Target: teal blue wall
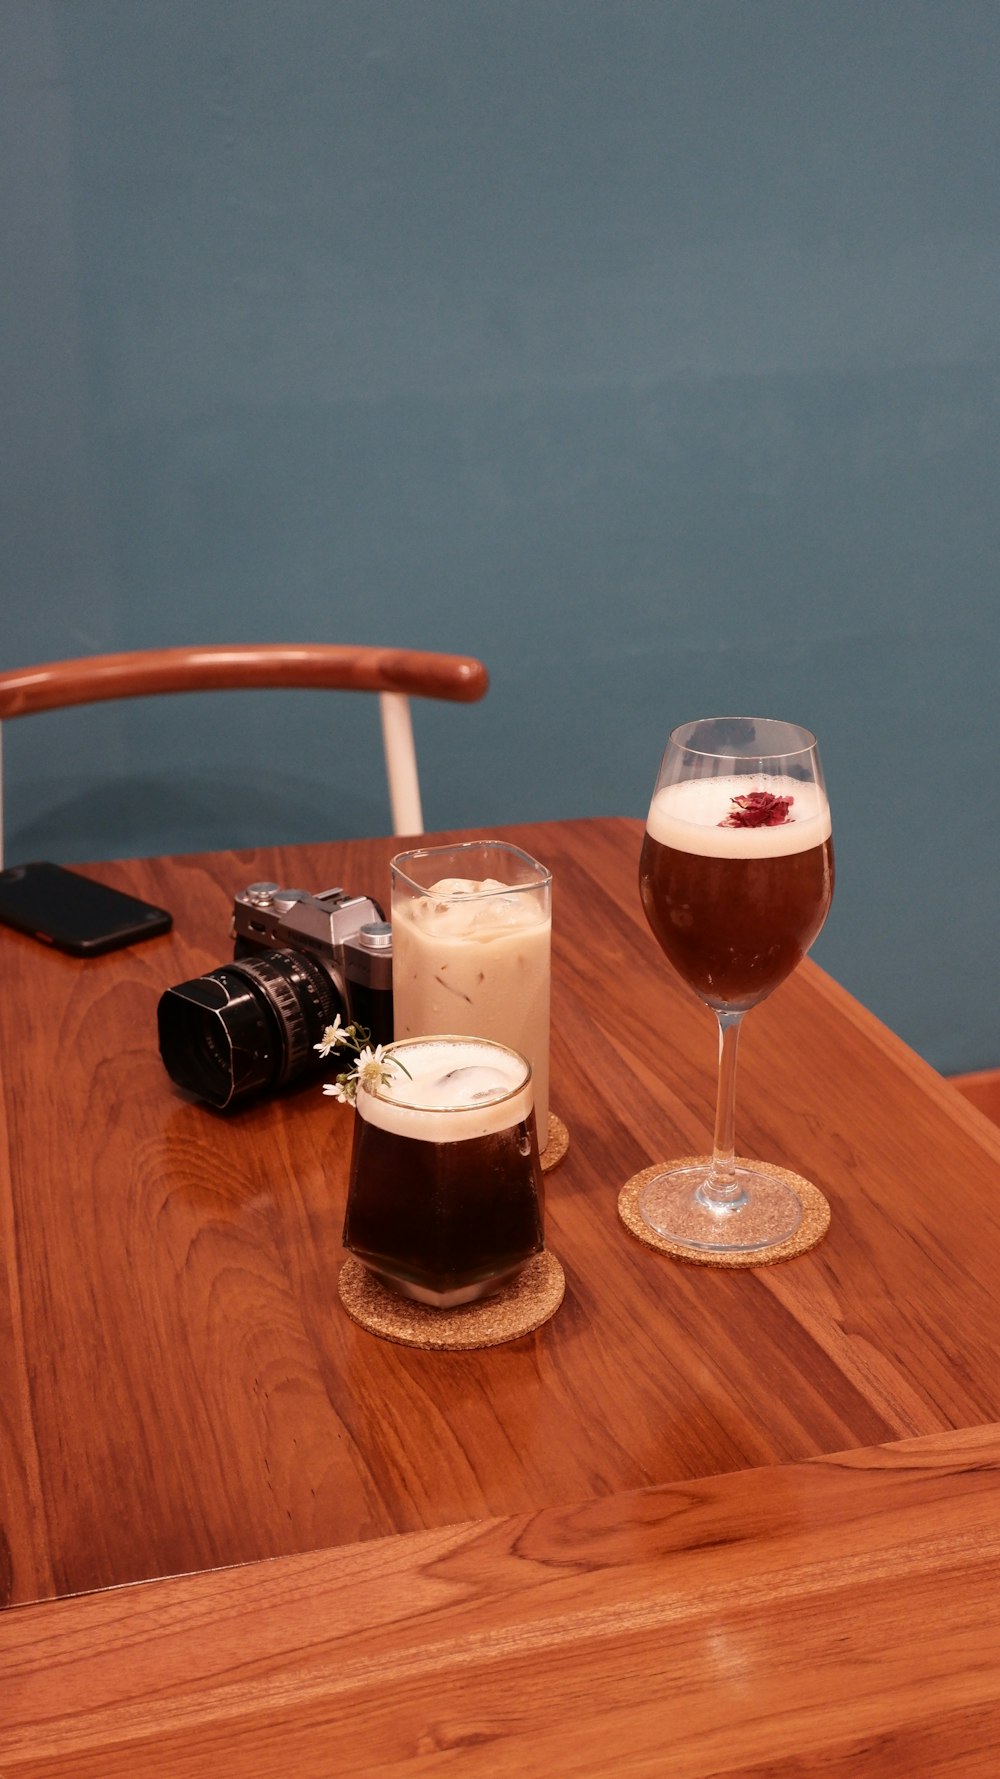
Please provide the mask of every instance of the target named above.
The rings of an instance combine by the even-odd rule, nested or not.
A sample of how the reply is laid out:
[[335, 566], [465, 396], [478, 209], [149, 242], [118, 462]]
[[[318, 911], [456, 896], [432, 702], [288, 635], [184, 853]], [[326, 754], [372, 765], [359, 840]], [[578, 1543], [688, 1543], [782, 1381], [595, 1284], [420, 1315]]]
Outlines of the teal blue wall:
[[[1000, 476], [997, 5], [988, 0], [0, 0], [4, 255], [0, 435], [0, 658], [5, 662], [186, 641], [322, 638], [456, 648], [485, 658], [494, 682], [485, 705], [417, 710], [429, 825], [645, 810], [665, 732], [676, 721], [725, 709], [787, 715], [819, 731], [836, 811], [840, 885], [818, 958], [940, 1067], [1000, 1062], [996, 635]], [[7, 727], [10, 854], [70, 859], [387, 830], [371, 703], [267, 694], [67, 712]]]

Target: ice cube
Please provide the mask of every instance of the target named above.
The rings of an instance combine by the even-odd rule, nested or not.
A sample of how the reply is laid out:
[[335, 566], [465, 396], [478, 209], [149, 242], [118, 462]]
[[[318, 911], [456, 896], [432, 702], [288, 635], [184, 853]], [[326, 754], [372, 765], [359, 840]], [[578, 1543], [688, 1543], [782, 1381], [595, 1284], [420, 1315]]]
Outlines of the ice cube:
[[414, 906], [414, 915], [427, 929], [439, 931], [453, 938], [471, 937], [477, 940], [489, 940], [496, 932], [532, 924], [539, 918], [539, 912], [535, 900], [511, 891], [511, 886], [494, 879], [474, 880], [459, 878], [446, 878], [437, 881], [423, 900]]
[[510, 1078], [497, 1068], [483, 1064], [469, 1064], [460, 1066], [440, 1076], [433, 1085], [435, 1099], [440, 1095], [440, 1104], [465, 1104], [490, 1102], [502, 1097], [511, 1091]]

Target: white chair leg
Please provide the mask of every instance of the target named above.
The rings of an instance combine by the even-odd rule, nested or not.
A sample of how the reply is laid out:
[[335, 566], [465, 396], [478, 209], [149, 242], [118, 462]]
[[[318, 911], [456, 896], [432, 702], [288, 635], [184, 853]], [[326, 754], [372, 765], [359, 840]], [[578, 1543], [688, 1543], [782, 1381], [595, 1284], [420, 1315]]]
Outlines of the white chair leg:
[[411, 714], [407, 696], [397, 693], [379, 693], [380, 713], [394, 835], [421, 834], [424, 828]]

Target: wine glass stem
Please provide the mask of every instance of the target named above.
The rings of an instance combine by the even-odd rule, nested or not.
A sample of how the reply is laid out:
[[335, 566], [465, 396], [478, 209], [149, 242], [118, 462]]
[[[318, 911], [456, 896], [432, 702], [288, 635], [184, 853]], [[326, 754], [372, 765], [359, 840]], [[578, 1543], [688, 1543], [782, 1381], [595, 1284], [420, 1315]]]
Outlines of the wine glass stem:
[[700, 1190], [702, 1200], [721, 1209], [732, 1208], [744, 1199], [744, 1191], [737, 1178], [734, 1158], [737, 1049], [744, 1011], [717, 1011], [719, 1030], [719, 1064], [717, 1102], [712, 1163], [710, 1173]]

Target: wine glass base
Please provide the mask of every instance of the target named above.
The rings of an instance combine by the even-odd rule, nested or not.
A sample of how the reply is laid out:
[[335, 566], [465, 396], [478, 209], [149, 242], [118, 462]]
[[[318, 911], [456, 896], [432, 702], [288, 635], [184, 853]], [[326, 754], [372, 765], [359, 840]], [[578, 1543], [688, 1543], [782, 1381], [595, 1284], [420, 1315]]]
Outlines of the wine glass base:
[[711, 1202], [703, 1193], [709, 1174], [708, 1161], [664, 1169], [645, 1185], [638, 1199], [639, 1218], [652, 1232], [678, 1247], [702, 1253], [747, 1253], [777, 1245], [794, 1235], [802, 1219], [802, 1202], [796, 1193], [773, 1173], [740, 1162], [734, 1173], [739, 1195], [723, 1205]]

